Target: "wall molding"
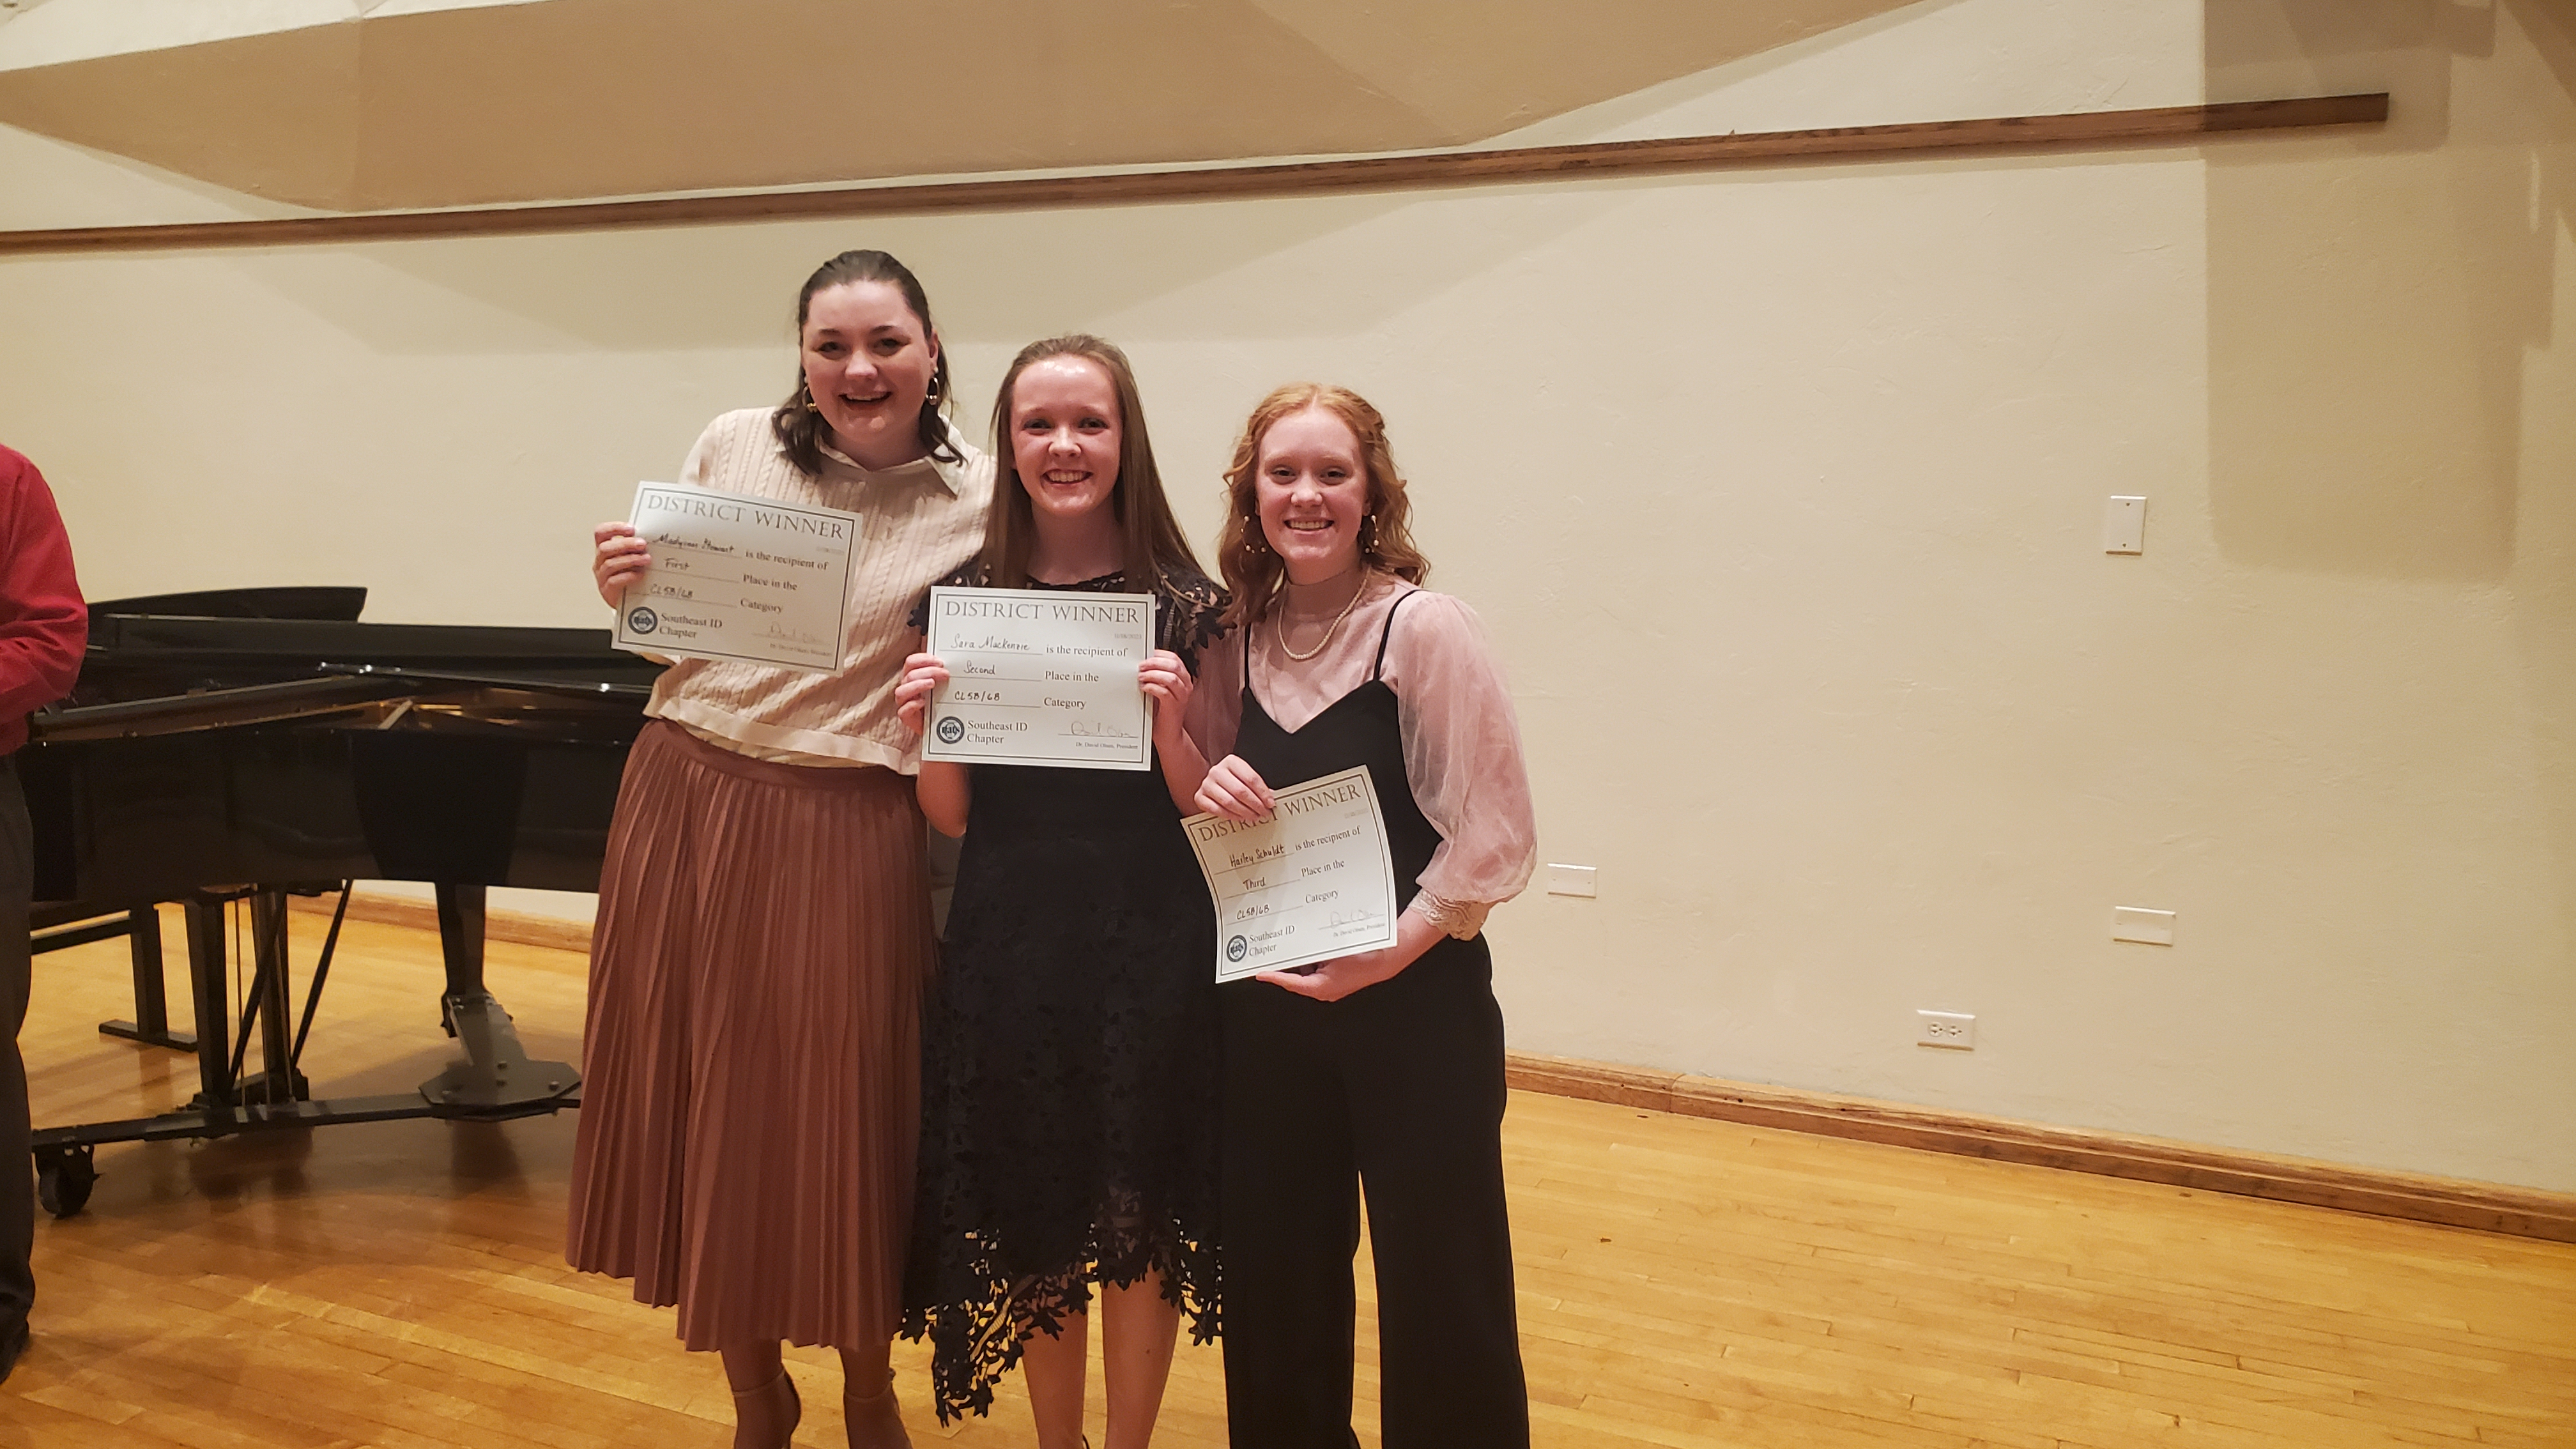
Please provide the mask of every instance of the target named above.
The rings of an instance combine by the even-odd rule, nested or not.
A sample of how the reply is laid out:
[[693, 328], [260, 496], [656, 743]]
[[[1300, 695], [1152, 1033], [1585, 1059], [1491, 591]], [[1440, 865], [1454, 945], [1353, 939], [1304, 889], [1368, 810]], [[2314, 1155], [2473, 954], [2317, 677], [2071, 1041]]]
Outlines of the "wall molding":
[[1514, 1053], [1506, 1070], [1511, 1087], [1738, 1123], [2129, 1179], [2558, 1242], [2576, 1242], [2576, 1195], [2360, 1167], [2136, 1136], [2058, 1127], [1824, 1093], [1747, 1084], [1654, 1069]]
[[[589, 922], [502, 910], [487, 910], [485, 939], [588, 954], [593, 929]], [[432, 900], [370, 893], [358, 889], [349, 896], [347, 919], [412, 928], [435, 934], [440, 928]], [[290, 911], [329, 917], [338, 903], [337, 893], [309, 897], [289, 896]]]
[[[1669, 1071], [1515, 1052], [1507, 1060], [1507, 1081], [1516, 1089], [1737, 1123], [2080, 1172], [2530, 1238], [2576, 1243], [2576, 1194], [2366, 1168], [2137, 1136], [2059, 1127], [1826, 1093], [1748, 1084]], [[591, 930], [581, 922], [494, 909], [486, 919], [489, 939], [587, 953]], [[435, 909], [429, 901], [360, 893], [351, 897], [350, 918], [436, 932]], [[290, 898], [295, 910], [328, 915], [335, 898]]]
[[332, 244], [965, 211], [994, 211], [1567, 180], [1940, 154], [2017, 152], [2188, 143], [2228, 134], [2385, 123], [2391, 98], [2381, 92], [2200, 105], [1365, 157], [1335, 160], [666, 197], [625, 201], [312, 216], [223, 222], [0, 231], [0, 256]]

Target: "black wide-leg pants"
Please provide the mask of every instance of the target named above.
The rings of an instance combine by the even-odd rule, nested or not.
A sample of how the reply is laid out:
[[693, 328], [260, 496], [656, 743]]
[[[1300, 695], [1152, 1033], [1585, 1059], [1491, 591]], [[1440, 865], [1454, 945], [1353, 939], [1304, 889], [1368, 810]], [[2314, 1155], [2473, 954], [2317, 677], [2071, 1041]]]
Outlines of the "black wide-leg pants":
[[1519, 1449], [1529, 1443], [1526, 1390], [1519, 1348], [1499, 1134], [1506, 1098], [1501, 1015], [1491, 990], [1491, 958], [1482, 937], [1444, 941], [1398, 976], [1334, 1003], [1320, 1003], [1258, 981], [1224, 985], [1223, 1326], [1231, 1449], [1350, 1449], [1355, 1305], [1353, 1270], [1364, 1185], [1378, 1295], [1384, 1449]]
[[0, 1345], [5, 1345], [33, 1307], [34, 1287], [31, 1264], [35, 1205], [35, 1190], [27, 1084], [17, 1040], [30, 994], [29, 914], [32, 890], [32, 849], [29, 817], [11, 756], [0, 756]]

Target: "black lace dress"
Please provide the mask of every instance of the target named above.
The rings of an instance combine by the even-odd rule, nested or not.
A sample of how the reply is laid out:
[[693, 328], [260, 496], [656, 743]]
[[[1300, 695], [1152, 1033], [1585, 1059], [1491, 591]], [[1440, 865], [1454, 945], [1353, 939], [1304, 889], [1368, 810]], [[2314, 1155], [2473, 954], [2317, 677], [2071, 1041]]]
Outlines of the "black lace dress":
[[[937, 983], [924, 1008], [922, 1110], [918, 1184], [906, 1277], [904, 1335], [932, 1340], [934, 1397], [941, 1420], [989, 1410], [993, 1383], [1019, 1361], [1021, 1338], [1089, 1305], [1092, 1284], [1130, 1285], [1156, 1269], [1201, 1343], [1218, 1331], [1216, 1103], [1218, 1089], [1213, 907], [1160, 772], [978, 765]], [[1193, 575], [1157, 592], [1157, 641], [1192, 665], [1216, 632], [1225, 597], [1215, 584]], [[1064, 587], [1122, 592], [1121, 575]], [[977, 584], [972, 567], [949, 583]]]

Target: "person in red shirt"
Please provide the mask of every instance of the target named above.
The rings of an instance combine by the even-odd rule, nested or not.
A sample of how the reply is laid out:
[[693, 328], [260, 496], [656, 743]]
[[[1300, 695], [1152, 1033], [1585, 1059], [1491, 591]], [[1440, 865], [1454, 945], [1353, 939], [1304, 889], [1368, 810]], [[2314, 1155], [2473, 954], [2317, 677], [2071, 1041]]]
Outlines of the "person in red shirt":
[[15, 752], [25, 743], [27, 714], [70, 693], [87, 643], [87, 613], [76, 581], [70, 546], [53, 497], [39, 470], [24, 456], [0, 445], [0, 1024], [8, 1028], [0, 1043], [0, 1380], [6, 1380], [26, 1344], [34, 1290], [31, 1262], [35, 1203], [30, 1114], [25, 1074], [15, 1038], [27, 1009], [30, 986], [29, 923], [33, 866], [29, 819], [14, 765]]

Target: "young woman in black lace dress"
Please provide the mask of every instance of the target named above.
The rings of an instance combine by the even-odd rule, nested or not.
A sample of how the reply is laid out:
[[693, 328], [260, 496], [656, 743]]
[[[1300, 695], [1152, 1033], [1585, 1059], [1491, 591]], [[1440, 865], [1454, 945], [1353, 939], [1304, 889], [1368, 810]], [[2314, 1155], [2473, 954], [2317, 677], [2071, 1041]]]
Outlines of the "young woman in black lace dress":
[[[1032, 344], [1012, 364], [995, 403], [998, 479], [982, 558], [950, 581], [962, 585], [1150, 593], [1156, 601], [1158, 647], [1139, 672], [1155, 710], [1153, 771], [924, 763], [918, 798], [935, 828], [964, 837], [939, 980], [924, 1019], [923, 1125], [904, 1332], [931, 1338], [940, 1418], [989, 1409], [992, 1383], [1015, 1362], [1024, 1363], [1041, 1449], [1080, 1445], [1090, 1299], [1101, 1298], [1109, 1449], [1140, 1449], [1150, 1440], [1183, 1311], [1201, 1342], [1216, 1333], [1216, 1036], [1213, 918], [1208, 895], [1179, 822], [1207, 767], [1181, 726], [1197, 651], [1214, 636], [1226, 599], [1201, 571], [1172, 516], [1156, 473], [1131, 368], [1116, 347], [1075, 335]], [[915, 730], [946, 667], [927, 653], [911, 658], [897, 698]]]

